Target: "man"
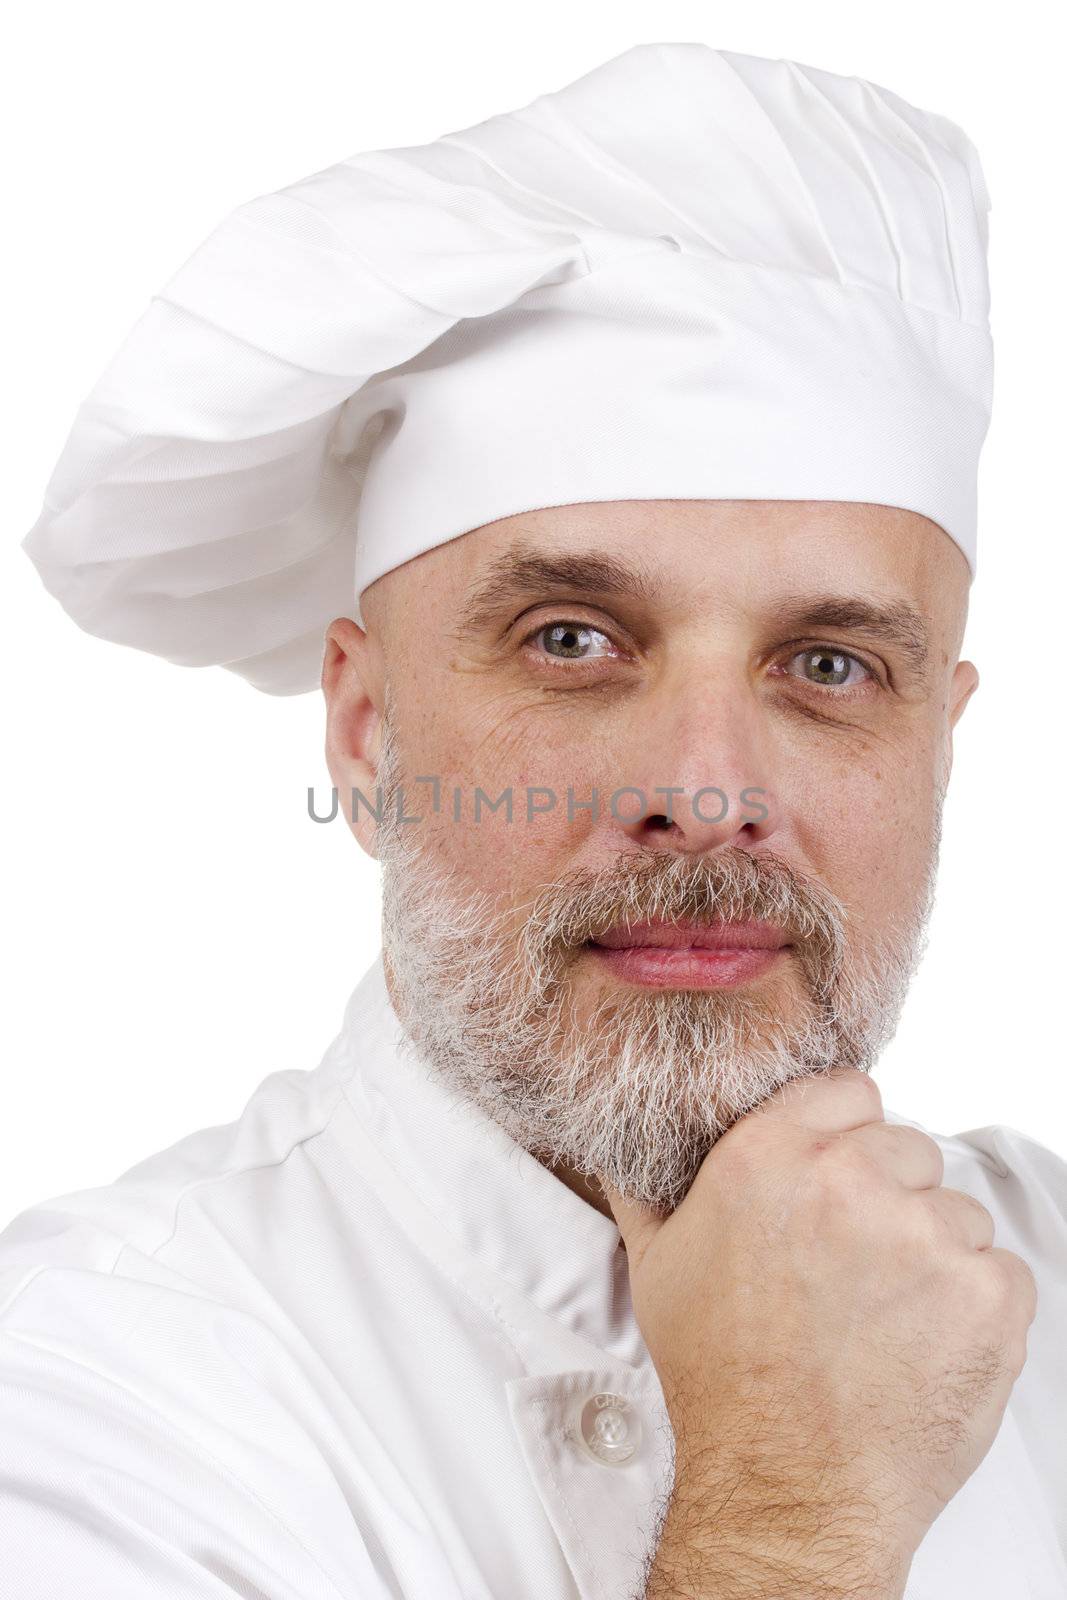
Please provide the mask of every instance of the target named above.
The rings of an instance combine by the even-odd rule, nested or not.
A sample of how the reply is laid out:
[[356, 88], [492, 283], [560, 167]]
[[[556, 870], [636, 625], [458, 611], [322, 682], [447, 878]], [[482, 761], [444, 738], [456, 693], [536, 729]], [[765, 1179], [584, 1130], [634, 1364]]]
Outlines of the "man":
[[421, 147], [364, 155], [238, 209], [158, 295], [82, 409], [28, 546], [47, 583], [86, 628], [189, 664], [224, 663], [272, 693], [323, 686], [330, 772], [353, 833], [383, 864], [383, 953], [352, 994], [340, 1033], [316, 1071], [268, 1077], [235, 1124], [194, 1134], [111, 1184], [33, 1207], [0, 1237], [4, 1564], [13, 1596], [359, 1598], [864, 1597], [868, 1600], [1053, 1600], [1067, 1592], [1066, 1168], [1048, 1149], [1004, 1127], [943, 1138], [885, 1109], [869, 1071], [895, 1024], [924, 939], [955, 725], [978, 681], [960, 654], [975, 556], [974, 479], [990, 401], [985, 189], [975, 151], [957, 127], [863, 81], [692, 44], [640, 45], [531, 105]]

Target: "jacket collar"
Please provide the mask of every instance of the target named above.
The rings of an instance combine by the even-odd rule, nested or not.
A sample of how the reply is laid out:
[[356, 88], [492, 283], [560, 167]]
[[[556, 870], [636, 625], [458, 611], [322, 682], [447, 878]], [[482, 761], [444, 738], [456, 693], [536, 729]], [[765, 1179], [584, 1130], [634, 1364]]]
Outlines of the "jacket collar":
[[480, 1108], [447, 1087], [410, 1047], [391, 1000], [380, 951], [347, 1003], [342, 1031], [353, 1065], [344, 1093], [360, 1124], [389, 1165], [409, 1201], [421, 1202], [421, 1213], [441, 1226], [463, 1257], [477, 1263], [479, 1282], [496, 1280], [512, 1308], [518, 1298], [535, 1306], [544, 1316], [610, 1356], [643, 1368], [649, 1360], [632, 1312], [626, 1258], [617, 1224], [583, 1199], [518, 1144]]

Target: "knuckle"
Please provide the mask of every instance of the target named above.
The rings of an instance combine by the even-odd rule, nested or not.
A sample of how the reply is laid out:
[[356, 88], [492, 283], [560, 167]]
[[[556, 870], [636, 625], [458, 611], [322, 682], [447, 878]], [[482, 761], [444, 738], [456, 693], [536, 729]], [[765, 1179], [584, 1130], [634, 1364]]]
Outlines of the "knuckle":
[[983, 1205], [972, 1197], [968, 1196], [968, 1203], [974, 1215], [976, 1222], [982, 1231], [983, 1237], [991, 1245], [996, 1235], [996, 1222], [992, 1213]]
[[939, 1181], [944, 1175], [945, 1169], [944, 1154], [940, 1144], [928, 1134], [920, 1130], [903, 1129], [899, 1131], [917, 1135], [915, 1141], [917, 1149], [930, 1158], [940, 1174]]
[[859, 1070], [856, 1081], [859, 1092], [866, 1095], [869, 1099], [880, 1107], [882, 1103], [881, 1091], [876, 1081], [868, 1071]]
[[882, 1122], [878, 1127], [878, 1136], [888, 1151], [894, 1152], [903, 1164], [914, 1163], [915, 1167], [923, 1169], [930, 1168], [937, 1176], [926, 1186], [939, 1187], [945, 1171], [943, 1151], [937, 1141], [923, 1131], [906, 1126]]
[[915, 1238], [944, 1250], [947, 1246], [966, 1247], [973, 1249], [991, 1246], [995, 1225], [993, 1215], [975, 1198], [959, 1190], [938, 1186], [914, 1192], [914, 1205], [909, 1207]]
[[843, 1199], [853, 1199], [858, 1192], [882, 1181], [883, 1175], [877, 1162], [866, 1150], [843, 1134], [818, 1135], [808, 1146], [806, 1169], [809, 1180], [809, 1190], [836, 1203]]
[[880, 1088], [869, 1072], [854, 1068], [849, 1070], [849, 1077], [843, 1081], [848, 1084], [848, 1093], [857, 1103], [860, 1110], [867, 1116], [868, 1120], [878, 1120], [884, 1117], [884, 1110]]
[[825, 1105], [833, 1107], [835, 1116], [843, 1104], [846, 1108], [855, 1107], [855, 1115], [874, 1121], [882, 1115], [881, 1093], [869, 1072], [856, 1067], [838, 1068], [800, 1073], [780, 1087], [764, 1103], [768, 1105], [774, 1102], [791, 1113], [799, 1105], [810, 1115], [812, 1111]]
[[1025, 1261], [1013, 1252], [1002, 1248], [992, 1247], [976, 1253], [973, 1259], [977, 1270], [972, 1281], [973, 1308], [989, 1322], [1001, 1327], [1020, 1315], [1029, 1323], [1037, 1311], [1037, 1287], [1033, 1272]]
[[951, 1188], [940, 1188], [937, 1193], [945, 1197], [951, 1206], [961, 1211], [969, 1212], [975, 1221], [992, 1237], [995, 1229], [995, 1219], [986, 1206], [967, 1192]]
[[907, 1260], [915, 1264], [924, 1263], [928, 1269], [940, 1273], [945, 1270], [946, 1222], [935, 1203], [928, 1198], [928, 1193], [923, 1191], [905, 1197], [896, 1215], [896, 1242], [899, 1259]]
[[906, 1234], [922, 1242], [943, 1243], [945, 1223], [935, 1198], [940, 1191], [917, 1191], [902, 1209], [901, 1215]]
[[1029, 1321], [1036, 1313], [1038, 1294], [1037, 1281], [1032, 1269], [1025, 1259], [1009, 1249], [991, 1249], [988, 1253], [1001, 1285], [1003, 1298], [1009, 1304], [1029, 1313]]

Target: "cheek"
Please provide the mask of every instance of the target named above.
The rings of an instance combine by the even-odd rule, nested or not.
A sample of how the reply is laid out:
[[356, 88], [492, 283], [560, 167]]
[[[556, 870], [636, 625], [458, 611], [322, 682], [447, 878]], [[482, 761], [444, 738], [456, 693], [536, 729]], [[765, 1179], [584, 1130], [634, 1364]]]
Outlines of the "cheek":
[[936, 750], [932, 739], [903, 748], [866, 751], [862, 759], [823, 768], [808, 767], [798, 809], [793, 809], [804, 853], [824, 880], [845, 902], [859, 922], [883, 918], [889, 911], [910, 909], [924, 888], [934, 842], [937, 791]]
[[[425, 808], [408, 805], [408, 812], [415, 811], [423, 818], [415, 826], [415, 836], [439, 866], [454, 869], [467, 888], [483, 888], [499, 896], [540, 883], [551, 877], [567, 848], [570, 831], [553, 815], [536, 815], [527, 822], [524, 791], [515, 788], [509, 817], [506, 801], [493, 809], [483, 800], [475, 812], [475, 785], [459, 784], [459, 801], [452, 786], [443, 788], [441, 813], [432, 815], [428, 803]], [[482, 785], [491, 800], [496, 802], [503, 786]]]
[[586, 739], [576, 744], [568, 738], [539, 741], [531, 755], [532, 741], [515, 739], [498, 729], [477, 744], [431, 739], [406, 765], [409, 772], [438, 777], [436, 811], [434, 785], [409, 783], [405, 791], [405, 811], [422, 819], [412, 826], [413, 834], [438, 864], [454, 869], [466, 886], [519, 894], [541, 884], [560, 871], [594, 826], [592, 811], [582, 807], [598, 784], [603, 789], [603, 760]]

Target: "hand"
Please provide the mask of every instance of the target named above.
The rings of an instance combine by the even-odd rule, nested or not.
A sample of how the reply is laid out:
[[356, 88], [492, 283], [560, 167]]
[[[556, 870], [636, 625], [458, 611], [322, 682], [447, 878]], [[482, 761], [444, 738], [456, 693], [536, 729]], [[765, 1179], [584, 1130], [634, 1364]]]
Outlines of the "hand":
[[676, 1439], [675, 1495], [686, 1495], [685, 1540], [708, 1550], [759, 1548], [802, 1563], [818, 1550], [854, 1556], [859, 1569], [904, 1572], [928, 1527], [987, 1454], [1026, 1356], [1026, 1335], [1037, 1306], [1034, 1275], [1019, 1256], [993, 1245], [993, 1218], [973, 1197], [940, 1186], [945, 1167], [938, 1144], [920, 1130], [885, 1123], [879, 1090], [868, 1074], [849, 1068], [789, 1082], [736, 1123], [712, 1147], [683, 1203], [665, 1220], [602, 1184], [626, 1246], [635, 1315], [659, 1375]]

